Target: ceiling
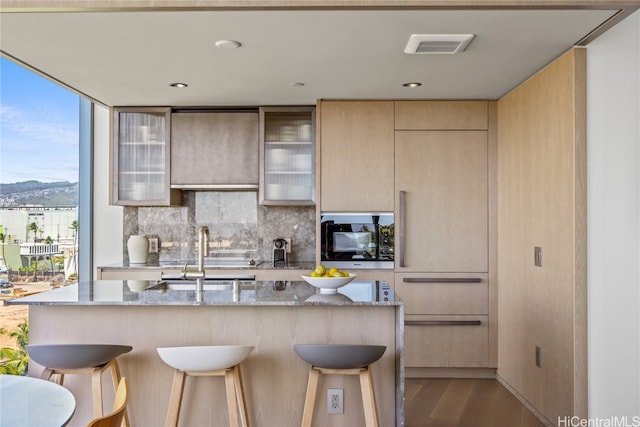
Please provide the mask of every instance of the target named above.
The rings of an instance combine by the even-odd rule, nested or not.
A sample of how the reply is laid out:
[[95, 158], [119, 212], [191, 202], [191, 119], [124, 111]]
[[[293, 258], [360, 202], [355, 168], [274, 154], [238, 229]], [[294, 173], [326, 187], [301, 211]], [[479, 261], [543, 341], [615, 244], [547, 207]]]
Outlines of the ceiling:
[[[290, 105], [314, 104], [318, 98], [390, 99], [498, 99], [564, 52], [618, 11], [614, 9], [536, 10], [513, 9], [449, 10], [386, 9], [382, 10], [298, 10], [184, 11], [178, 10], [93, 12], [19, 13], [0, 13], [0, 49], [4, 55], [18, 61], [107, 106], [148, 105], [185, 106]], [[408, 55], [403, 52], [411, 34], [449, 34], [470, 33], [476, 36], [464, 53], [453, 55]], [[237, 49], [215, 48], [215, 42], [224, 39], [236, 40], [243, 44]], [[407, 82], [421, 82], [422, 86], [412, 89], [401, 86]], [[187, 83], [188, 87], [180, 89], [168, 86], [175, 82]]]

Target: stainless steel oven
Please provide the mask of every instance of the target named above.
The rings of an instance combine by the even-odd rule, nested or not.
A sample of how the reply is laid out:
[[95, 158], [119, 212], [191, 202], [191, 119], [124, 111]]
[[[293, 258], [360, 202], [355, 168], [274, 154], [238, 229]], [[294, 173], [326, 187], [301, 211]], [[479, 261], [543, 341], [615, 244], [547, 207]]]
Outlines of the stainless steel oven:
[[394, 269], [394, 217], [392, 213], [322, 213], [321, 218], [321, 262], [327, 266], [335, 266], [340, 268], [363, 269]]

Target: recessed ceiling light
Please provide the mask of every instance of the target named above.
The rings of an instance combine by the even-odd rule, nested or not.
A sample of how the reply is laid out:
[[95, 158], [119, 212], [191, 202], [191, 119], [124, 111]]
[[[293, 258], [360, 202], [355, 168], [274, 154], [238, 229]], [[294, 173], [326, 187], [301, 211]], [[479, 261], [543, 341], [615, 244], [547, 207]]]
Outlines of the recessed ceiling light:
[[415, 88], [421, 86], [422, 84], [418, 82], [407, 82], [409, 83], [404, 83], [403, 86], [406, 87], [411, 88]]
[[231, 40], [220, 40], [215, 42], [215, 46], [222, 49], [236, 49], [240, 47], [241, 43], [237, 41]]
[[188, 85], [185, 83], [177, 82], [169, 84], [171, 87], [180, 88], [186, 88]]
[[305, 86], [305, 84], [301, 82], [295, 82], [291, 84], [291, 86], [296, 87], [301, 87]]

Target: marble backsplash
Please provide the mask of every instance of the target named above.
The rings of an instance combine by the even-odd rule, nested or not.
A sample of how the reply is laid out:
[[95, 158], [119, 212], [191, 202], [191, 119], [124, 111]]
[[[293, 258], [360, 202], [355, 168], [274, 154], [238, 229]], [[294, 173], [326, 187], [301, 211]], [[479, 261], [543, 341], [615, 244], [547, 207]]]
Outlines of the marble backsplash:
[[251, 258], [272, 262], [273, 239], [280, 237], [292, 239], [292, 250], [289, 256], [289, 262], [315, 262], [315, 206], [259, 206], [257, 192], [184, 191], [182, 207], [128, 207], [124, 208], [123, 261], [128, 262], [126, 242], [131, 234], [142, 234], [159, 239], [159, 253], [149, 255], [149, 262], [187, 261], [197, 259], [197, 231], [199, 226], [204, 225], [209, 226], [210, 236], [210, 256], [226, 256]]

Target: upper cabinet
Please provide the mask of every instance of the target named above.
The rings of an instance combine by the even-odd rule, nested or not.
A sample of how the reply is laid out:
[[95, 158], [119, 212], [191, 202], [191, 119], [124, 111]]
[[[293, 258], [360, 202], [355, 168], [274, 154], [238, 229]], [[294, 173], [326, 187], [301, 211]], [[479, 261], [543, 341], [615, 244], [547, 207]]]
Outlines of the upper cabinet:
[[257, 108], [250, 110], [224, 111], [209, 110], [205, 111], [173, 112], [171, 120], [171, 188], [188, 189], [257, 189], [259, 180], [258, 171], [259, 117]]
[[261, 205], [315, 205], [315, 107], [262, 107], [260, 111], [260, 175], [259, 198]]
[[338, 211], [351, 211], [394, 212], [394, 101], [321, 101], [320, 106], [320, 154], [321, 210], [325, 212]]
[[110, 195], [112, 204], [134, 206], [164, 206], [180, 204], [180, 191], [170, 189], [170, 179], [169, 168], [171, 108], [112, 108], [111, 165], [112, 174]]
[[486, 130], [488, 126], [488, 101], [395, 101], [395, 130]]

